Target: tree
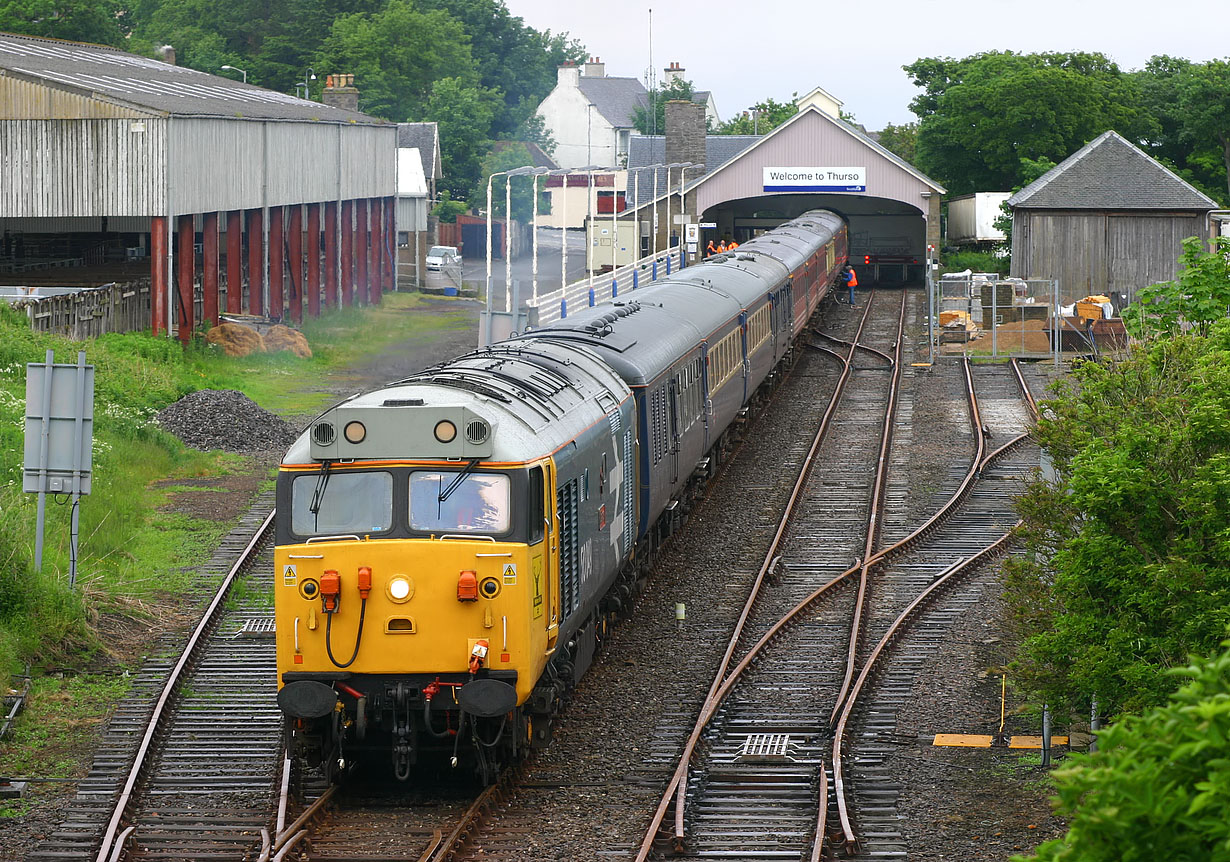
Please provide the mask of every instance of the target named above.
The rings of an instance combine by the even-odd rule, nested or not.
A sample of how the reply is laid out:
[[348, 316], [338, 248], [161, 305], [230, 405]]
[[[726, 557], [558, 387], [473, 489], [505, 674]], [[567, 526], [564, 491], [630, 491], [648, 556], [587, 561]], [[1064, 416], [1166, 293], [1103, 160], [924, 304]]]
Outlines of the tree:
[[1033, 858], [1042, 862], [1118, 862], [1130, 859], [1199, 860], [1203, 862], [1228, 862], [1230, 855], [1230, 749], [1230, 641], [1224, 641], [1219, 655], [1171, 672], [1188, 681], [1165, 706], [1122, 720], [1099, 734], [1099, 751], [1092, 756], [1075, 755], [1065, 767], [1054, 772], [1059, 812], [1070, 820], [1066, 836], [1043, 844]]
[[1189, 654], [1208, 654], [1224, 636], [1230, 619], [1230, 380], [1230, 319], [1211, 325], [1207, 337], [1185, 335], [1153, 341], [1116, 365], [1084, 362], [1046, 404], [1035, 437], [1053, 458], [1057, 480], [1032, 482], [1018, 503], [1027, 555], [1008, 561], [1006, 598], [1013, 623], [1023, 640], [1015, 663], [1017, 680], [1027, 691], [1055, 707], [1087, 707], [1089, 696], [1096, 696], [1104, 715], [1162, 704], [1175, 686], [1168, 669], [1184, 665]]
[[1220, 149], [1227, 188], [1230, 192], [1230, 64], [1222, 60], [1212, 60], [1205, 64], [1191, 66], [1178, 75], [1179, 108], [1183, 120], [1180, 130], [1180, 139], [1197, 146], [1216, 142]]
[[916, 158], [916, 152], [918, 132], [918, 122], [899, 125], [888, 124], [878, 134], [878, 143], [908, 163], [913, 164]]
[[122, 47], [132, 32], [132, 17], [127, 4], [119, 0], [0, 0], [0, 31]]
[[534, 113], [528, 116], [518, 129], [516, 135], [516, 140], [535, 144], [547, 155], [553, 158], [556, 146], [556, 142], [550, 130], [546, 127], [544, 116]]
[[635, 105], [633, 113], [633, 125], [638, 132], [645, 135], [665, 133], [665, 106], [667, 102], [677, 100], [694, 101], [694, 88], [693, 83], [677, 76], [663, 88], [650, 88], [646, 105]]
[[1225, 318], [1230, 307], [1230, 237], [1216, 237], [1214, 252], [1205, 252], [1202, 241], [1196, 236], [1182, 240], [1183, 249], [1179, 261], [1181, 267], [1176, 280], [1152, 285], [1141, 290], [1137, 301], [1124, 310], [1123, 317], [1133, 335], [1140, 338], [1155, 334], [1174, 335], [1185, 329], [1199, 335], [1207, 335], [1212, 325]]
[[[494, 149], [481, 159], [481, 181], [474, 189], [470, 199], [471, 207], [477, 209], [486, 209], [487, 180], [494, 174], [532, 165], [533, 161], [526, 147], [519, 142]], [[507, 177], [499, 176], [492, 179], [492, 215], [501, 217], [505, 215], [506, 186], [511, 182], [512, 218], [525, 223], [533, 218], [533, 182], [530, 176]], [[540, 210], [544, 191], [540, 183]]]
[[454, 77], [447, 77], [434, 82], [419, 119], [438, 122], [443, 172], [443, 176], [437, 183], [438, 187], [449, 191], [455, 200], [466, 200], [480, 177], [480, 160], [490, 146], [489, 132], [498, 102], [497, 94]]
[[453, 200], [448, 190], [440, 192], [437, 204], [433, 207], [432, 212], [441, 223], [455, 223], [457, 216], [465, 212], [468, 208], [466, 202]]
[[481, 86], [505, 94], [493, 118], [490, 137], [500, 139], [512, 136], [556, 85], [558, 67], [568, 62], [582, 63], [587, 55], [585, 47], [565, 34], [553, 34], [549, 31], [541, 32], [525, 25], [522, 18], [512, 16], [503, 0], [420, 0], [423, 8], [443, 10], [462, 25], [470, 38], [470, 50], [476, 65]]
[[767, 98], [753, 105], [745, 111], [717, 127], [714, 133], [725, 135], [741, 135], [766, 134], [789, 119], [797, 113], [797, 92], [792, 95], [790, 102], [778, 102], [771, 98]]
[[[413, 0], [391, 0], [377, 12], [347, 14], [334, 19], [331, 31], [316, 56], [316, 65], [322, 68], [350, 70], [355, 73], [361, 97], [360, 109], [399, 123], [421, 116], [432, 97], [434, 86], [442, 79], [456, 80], [463, 87], [477, 88], [479, 75], [470, 53], [468, 37], [462, 25], [442, 10], [421, 10]], [[481, 134], [486, 138], [490, 122], [490, 116]]]
[[1129, 139], [1138, 141], [1156, 130], [1158, 124], [1142, 110], [1134, 79], [1120, 72], [1118, 66], [1099, 53], [1053, 53], [1020, 55], [1009, 52], [989, 52], [958, 60], [925, 58], [903, 68], [924, 91], [912, 101], [910, 108], [919, 118], [916, 165], [945, 184], [952, 194], [1011, 188], [1020, 184], [1022, 159], [1047, 159], [1058, 162], [1107, 129], [1115, 129]]

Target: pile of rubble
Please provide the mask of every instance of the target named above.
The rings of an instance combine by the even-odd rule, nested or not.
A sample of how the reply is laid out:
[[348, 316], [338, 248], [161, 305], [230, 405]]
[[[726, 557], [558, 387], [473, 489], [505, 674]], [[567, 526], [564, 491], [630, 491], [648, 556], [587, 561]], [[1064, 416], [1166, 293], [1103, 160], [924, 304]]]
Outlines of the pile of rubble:
[[156, 423], [164, 430], [176, 436], [189, 447], [204, 451], [220, 450], [244, 453], [285, 451], [299, 434], [295, 428], [277, 416], [261, 408], [242, 393], [234, 390], [201, 390], [192, 393], [165, 408], [155, 416]]

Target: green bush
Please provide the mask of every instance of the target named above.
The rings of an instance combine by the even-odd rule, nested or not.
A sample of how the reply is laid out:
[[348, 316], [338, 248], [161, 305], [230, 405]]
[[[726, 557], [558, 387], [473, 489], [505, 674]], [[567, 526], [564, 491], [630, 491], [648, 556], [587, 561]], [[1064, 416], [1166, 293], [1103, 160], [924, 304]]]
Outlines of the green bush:
[[1001, 275], [1007, 275], [1010, 270], [1010, 259], [1007, 255], [999, 256], [990, 251], [971, 251], [952, 252], [943, 256], [941, 273], [950, 272], [962, 272], [966, 270], [984, 273], [997, 273]]

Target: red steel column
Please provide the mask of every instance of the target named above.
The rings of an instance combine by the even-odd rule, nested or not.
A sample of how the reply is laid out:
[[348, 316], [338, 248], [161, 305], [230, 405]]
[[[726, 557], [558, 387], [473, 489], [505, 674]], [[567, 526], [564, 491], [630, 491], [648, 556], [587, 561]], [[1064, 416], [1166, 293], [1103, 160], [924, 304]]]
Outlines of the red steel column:
[[150, 243], [151, 265], [151, 330], [153, 335], [157, 336], [165, 330], [167, 305], [169, 288], [167, 266], [167, 218], [162, 216], [153, 216], [151, 220], [151, 238]]
[[356, 219], [355, 241], [356, 283], [356, 293], [363, 304], [370, 304], [372, 300], [368, 269], [369, 258], [368, 241], [368, 199], [359, 199], [355, 201]]
[[226, 310], [228, 314], [240, 314], [242, 310], [243, 276], [242, 271], [242, 217], [240, 211], [231, 211], [227, 213], [226, 232], [226, 255], [227, 265]]
[[390, 292], [397, 289], [397, 267], [398, 239], [396, 229], [395, 211], [396, 199], [388, 196], [385, 200], [385, 227], [384, 231], [385, 243], [382, 251], [384, 263], [385, 283], [385, 289]]
[[314, 318], [320, 315], [320, 286], [321, 264], [320, 241], [320, 223], [321, 205], [317, 203], [307, 204], [307, 227], [306, 242], [307, 264], [307, 302], [309, 315]]
[[263, 281], [262, 274], [264, 269], [263, 248], [264, 243], [262, 209], [249, 209], [247, 213], [247, 232], [249, 245], [248, 256], [249, 260], [248, 269], [249, 313], [256, 316], [263, 316]]
[[215, 211], [203, 214], [202, 277], [203, 304], [202, 309], [202, 324], [208, 321], [215, 327], [220, 323], [219, 310], [219, 213]]
[[371, 199], [371, 243], [369, 272], [370, 276], [370, 292], [374, 303], [380, 303], [384, 280], [382, 269], [383, 224], [384, 220], [383, 205], [383, 199]]
[[338, 290], [338, 269], [339, 265], [338, 254], [338, 204], [334, 201], [324, 203], [324, 279], [325, 307], [340, 307], [340, 300]]
[[354, 301], [352, 290], [354, 285], [353, 266], [354, 235], [353, 230], [353, 219], [354, 201], [345, 199], [342, 204], [341, 231], [341, 295], [342, 305], [347, 307], [353, 305]]
[[178, 336], [182, 344], [187, 345], [192, 335], [195, 315], [194, 300], [194, 277], [195, 265], [194, 254], [195, 236], [193, 215], [179, 215], [176, 220], [176, 263], [178, 295], [178, 305], [176, 317], [178, 325]]
[[283, 231], [283, 207], [270, 207], [269, 222], [269, 306], [268, 315], [272, 320], [279, 321], [283, 318], [285, 311], [283, 294], [285, 253]]
[[302, 206], [297, 204], [290, 207], [289, 212], [288, 238], [290, 283], [287, 290], [290, 320], [301, 325], [303, 314], [303, 229]]

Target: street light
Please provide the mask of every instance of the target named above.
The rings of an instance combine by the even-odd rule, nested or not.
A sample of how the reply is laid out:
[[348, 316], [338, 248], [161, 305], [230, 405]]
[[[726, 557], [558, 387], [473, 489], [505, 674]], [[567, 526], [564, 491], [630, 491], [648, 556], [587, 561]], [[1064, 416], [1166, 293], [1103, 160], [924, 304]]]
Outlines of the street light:
[[[633, 258], [639, 261], [640, 241], [639, 224], [641, 218], [639, 214], [642, 204], [639, 194], [639, 172], [650, 168], [654, 171], [655, 191], [653, 198], [654, 204], [654, 212], [656, 217], [656, 195], [657, 177], [656, 172], [658, 168], [665, 167], [660, 163], [655, 164], [638, 166], [629, 170], [633, 172], [633, 213], [636, 226], [634, 230], [634, 240], [637, 245], [636, 253]], [[654, 235], [654, 253], [656, 253], [656, 223], [653, 228]]]
[[532, 179], [532, 285], [532, 301], [536, 306], [538, 293], [537, 277], [538, 269], [538, 177], [552, 173], [549, 169], [542, 167], [533, 167], [530, 172]]
[[302, 85], [304, 89], [304, 94], [303, 98], [306, 100], [310, 100], [310, 82], [318, 79], [313, 69], [310, 66], [306, 71], [304, 80]]
[[230, 65], [222, 65], [219, 69], [224, 70], [237, 71], [241, 73], [243, 77], [243, 83], [247, 83], [247, 71]]
[[511, 237], [509, 227], [511, 220], [511, 177], [528, 175], [536, 169], [531, 166], [525, 166], [508, 171], [506, 182], [506, 203], [504, 236], [505, 244], [505, 312], [511, 312], [512, 285], [511, 272]]
[[674, 168], [680, 168], [681, 184], [682, 186], [682, 180], [683, 170], [692, 166], [692, 162], [679, 162], [666, 164], [666, 181], [665, 200], [666, 208], [667, 252], [668, 258], [670, 254], [670, 238], [671, 234], [670, 205], [671, 188], [670, 177], [670, 170]]

